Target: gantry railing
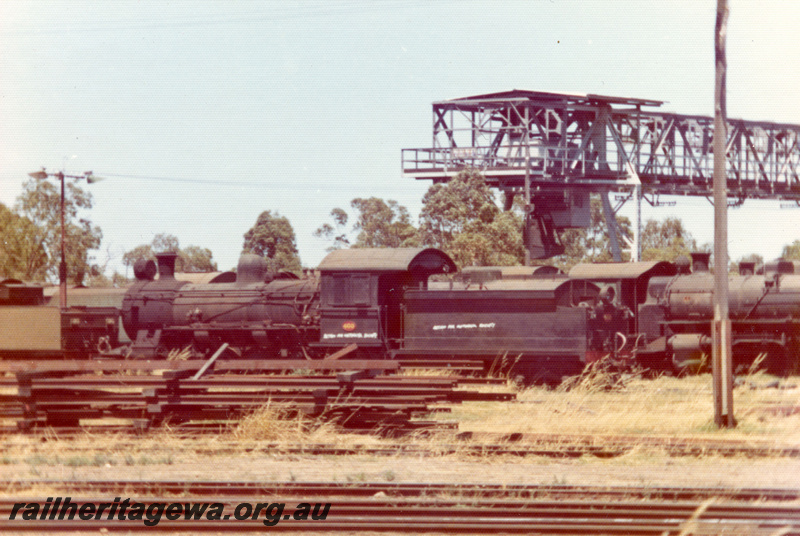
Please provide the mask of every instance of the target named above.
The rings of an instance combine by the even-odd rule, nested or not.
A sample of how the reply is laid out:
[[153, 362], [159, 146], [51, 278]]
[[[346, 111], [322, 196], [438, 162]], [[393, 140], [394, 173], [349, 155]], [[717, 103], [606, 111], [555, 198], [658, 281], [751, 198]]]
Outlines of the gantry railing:
[[[639, 184], [645, 194], [712, 196], [714, 118], [660, 112], [655, 110], [662, 102], [593, 95], [576, 95], [520, 91], [513, 91], [433, 103], [433, 147], [402, 150], [403, 174], [418, 179], [445, 181], [466, 167], [475, 167], [484, 174], [490, 185], [512, 193], [522, 191], [526, 176], [533, 187], [579, 187], [603, 191], [624, 190]], [[728, 195], [737, 198], [764, 198], [800, 200], [800, 125], [796, 125], [729, 119], [727, 131], [727, 175]]]

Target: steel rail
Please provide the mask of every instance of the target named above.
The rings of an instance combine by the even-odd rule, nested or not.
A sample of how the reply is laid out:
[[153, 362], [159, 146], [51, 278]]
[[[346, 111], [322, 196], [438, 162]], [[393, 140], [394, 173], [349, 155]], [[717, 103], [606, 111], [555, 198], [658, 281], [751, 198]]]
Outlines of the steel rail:
[[92, 480], [72, 481], [62, 480], [27, 479], [0, 481], [0, 488], [17, 492], [27, 489], [56, 489], [78, 493], [123, 493], [129, 490], [162, 494], [186, 494], [198, 496], [236, 496], [243, 497], [267, 493], [276, 495], [342, 497], [354, 498], [359, 497], [371, 498], [381, 493], [394, 498], [403, 497], [431, 498], [436, 497], [472, 497], [484, 500], [491, 498], [495, 500], [503, 498], [530, 499], [546, 497], [567, 497], [594, 498], [605, 497], [616, 501], [622, 498], [670, 501], [692, 501], [716, 498], [731, 501], [800, 501], [800, 488], [744, 488], [708, 487], [588, 486], [420, 483], [369, 482], [347, 483], [315, 482], [242, 482], [200, 481], [191, 482], [163, 481], [114, 480], [110, 481]]
[[[677, 534], [690, 522], [700, 526], [714, 527], [716, 533], [756, 533], [764, 530], [800, 533], [800, 507], [757, 504], [719, 504], [644, 502], [599, 502], [595, 501], [565, 502], [517, 500], [493, 501], [421, 499], [406, 500], [375, 498], [357, 500], [326, 496], [273, 495], [268, 497], [203, 495], [177, 498], [173, 496], [135, 497], [135, 502], [163, 504], [197, 502], [222, 503], [227, 513], [243, 501], [252, 504], [262, 500], [286, 505], [281, 512], [284, 523], [273, 526], [270, 530], [356, 530], [379, 531], [388, 530], [453, 532], [460, 531], [489, 533], [530, 532], [553, 534]], [[152, 529], [138, 520], [102, 519], [88, 521], [50, 520], [10, 520], [5, 527], [23, 531], [57, 530], [61, 531], [95, 529], [135, 531]], [[263, 530], [263, 525], [248, 515], [246, 519], [231, 522], [200, 520], [190, 521], [176, 520], [157, 525], [163, 530], [216, 530], [220, 531]], [[297, 523], [292, 516], [300, 502], [331, 503], [331, 508], [325, 520], [308, 523]], [[44, 503], [41, 498], [20, 498], [0, 500], [0, 518], [8, 519], [15, 504]], [[109, 498], [85, 498], [71, 500], [78, 505], [107, 502]], [[229, 512], [223, 519], [231, 520]]]
[[[297, 444], [271, 443], [248, 447], [237, 444], [209, 447], [205, 445], [195, 448], [191, 445], [182, 445], [181, 449], [188, 449], [200, 454], [214, 454], [234, 452], [279, 452], [285, 454], [336, 455], [393, 455], [436, 456], [452, 454], [535, 456], [558, 458], [574, 458], [584, 456], [608, 458], [624, 455], [636, 446], [662, 450], [669, 456], [701, 456], [705, 455], [800, 458], [800, 447], [770, 445], [731, 440], [719, 441], [675, 439], [671, 438], [612, 437], [596, 438], [592, 442], [589, 437], [539, 434], [502, 434], [484, 433], [472, 435], [461, 432], [452, 437], [443, 434], [435, 446], [409, 442], [368, 445], [337, 446], [319, 443], [303, 443]], [[44, 442], [54, 439], [67, 439], [82, 435], [118, 434], [145, 435], [130, 426], [112, 425], [98, 425], [79, 428], [58, 428], [48, 427], [36, 430]], [[177, 426], [169, 431], [182, 439], [196, 439], [207, 433], [219, 434], [234, 429], [230, 424], [198, 423]], [[16, 427], [0, 427], [0, 436], [15, 436], [18, 432]], [[92, 446], [75, 447], [63, 445], [69, 451], [98, 450]], [[139, 446], [136, 440], [121, 445]], [[477, 442], [467, 441], [474, 436]]]
[[[323, 378], [304, 378], [227, 376], [211, 377], [196, 381], [189, 378], [190, 370], [171, 370], [158, 377], [132, 377], [123, 381], [118, 377], [54, 377], [75, 371], [76, 363], [69, 363], [64, 369], [47, 372], [17, 372], [17, 395], [1, 395], [0, 400], [0, 417], [17, 420], [18, 427], [27, 430], [43, 424], [64, 427], [79, 427], [81, 419], [130, 419], [138, 429], [173, 419], [184, 421], [230, 421], [269, 402], [275, 403], [288, 410], [339, 421], [348, 428], [373, 429], [378, 425], [396, 430], [417, 430], [423, 425], [412, 421], [412, 416], [440, 410], [438, 404], [455, 404], [467, 401], [505, 401], [515, 398], [514, 392], [494, 393], [459, 389], [457, 378], [375, 377], [378, 372], [371, 369], [341, 372], [335, 376]], [[108, 370], [109, 364], [101, 363], [98, 370]], [[425, 422], [424, 427], [431, 428], [435, 423]], [[442, 428], [450, 428], [450, 423], [441, 423]], [[77, 372], [89, 370], [82, 365]]]

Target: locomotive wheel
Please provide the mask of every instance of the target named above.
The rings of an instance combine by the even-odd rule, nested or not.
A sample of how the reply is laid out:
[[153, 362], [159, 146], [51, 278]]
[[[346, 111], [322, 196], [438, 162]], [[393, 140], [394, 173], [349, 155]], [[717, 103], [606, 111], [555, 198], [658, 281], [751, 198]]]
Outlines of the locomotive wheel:
[[772, 344], [767, 353], [763, 366], [771, 374], [781, 376], [785, 376], [789, 374], [790, 370], [788, 353], [785, 348]]
[[542, 384], [551, 387], [556, 387], [562, 382], [565, 377], [577, 375], [583, 371], [584, 365], [577, 357], [572, 359], [558, 358], [526, 357], [523, 356], [514, 366], [511, 371], [511, 378], [521, 376], [523, 384], [528, 385]]
[[734, 346], [733, 353], [733, 368], [735, 373], [744, 374], [760, 369], [764, 370], [770, 374], [781, 376], [788, 375], [791, 371], [789, 355], [786, 348], [778, 344], [755, 345], [747, 344]]

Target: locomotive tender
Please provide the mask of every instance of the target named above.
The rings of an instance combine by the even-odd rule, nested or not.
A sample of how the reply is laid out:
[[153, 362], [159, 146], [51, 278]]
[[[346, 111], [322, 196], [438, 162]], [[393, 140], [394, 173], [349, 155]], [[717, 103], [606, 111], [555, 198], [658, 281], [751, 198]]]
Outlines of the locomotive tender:
[[[692, 273], [687, 263], [650, 262], [579, 265], [566, 274], [544, 267], [474, 268], [458, 273], [452, 260], [442, 251], [431, 249], [356, 249], [332, 251], [319, 265], [319, 278], [298, 279], [284, 274], [268, 274], [264, 260], [254, 255], [243, 255], [235, 282], [194, 285], [173, 279], [174, 255], [159, 255], [159, 265], [142, 263], [135, 272], [137, 280], [123, 299], [122, 320], [137, 355], [156, 355], [187, 344], [203, 356], [227, 342], [240, 356], [320, 358], [356, 344], [355, 356], [441, 360], [482, 359], [487, 362], [506, 356], [517, 363], [513, 371], [530, 379], [578, 373], [586, 363], [608, 356], [653, 367], [686, 367], [710, 352], [711, 295], [714, 276], [707, 271], [707, 257], [698, 256]], [[785, 371], [795, 365], [800, 317], [800, 279], [790, 262], [768, 264], [761, 274], [730, 275], [734, 360], [744, 365], [763, 352], [772, 371]]]

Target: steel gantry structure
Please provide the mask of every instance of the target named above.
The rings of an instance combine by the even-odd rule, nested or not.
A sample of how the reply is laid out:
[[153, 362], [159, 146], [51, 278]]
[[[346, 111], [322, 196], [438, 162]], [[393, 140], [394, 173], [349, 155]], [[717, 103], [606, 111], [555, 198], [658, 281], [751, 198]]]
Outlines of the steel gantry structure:
[[[512, 90], [433, 103], [433, 147], [402, 150], [403, 175], [436, 182], [447, 181], [465, 168], [476, 168], [485, 176], [488, 184], [506, 193], [507, 206], [514, 195], [525, 195], [527, 243], [531, 258], [543, 258], [561, 253], [555, 231], [571, 227], [589, 226], [589, 192], [602, 194], [605, 215], [611, 227], [616, 224], [608, 192], [624, 192], [636, 202], [632, 259], [640, 257], [641, 199], [657, 205], [660, 195], [684, 195], [713, 197], [713, 117], [660, 112], [661, 101], [616, 97]], [[727, 188], [733, 203], [741, 203], [747, 198], [792, 200], [800, 204], [800, 125], [727, 119]], [[616, 233], [610, 233], [616, 259], [620, 258], [619, 248], [615, 243]]]

